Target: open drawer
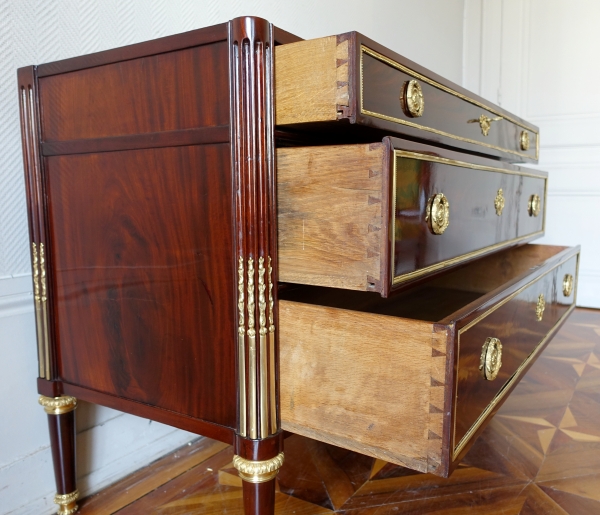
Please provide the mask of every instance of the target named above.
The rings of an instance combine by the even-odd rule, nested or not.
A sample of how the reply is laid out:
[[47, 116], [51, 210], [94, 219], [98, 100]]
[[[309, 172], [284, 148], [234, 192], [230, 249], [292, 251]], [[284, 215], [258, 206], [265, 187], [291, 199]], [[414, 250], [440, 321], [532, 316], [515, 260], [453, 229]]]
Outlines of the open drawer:
[[282, 282], [379, 292], [385, 297], [394, 289], [402, 288], [410, 282], [498, 250], [542, 236], [544, 229], [547, 173], [385, 136], [381, 143], [287, 148], [277, 149], [278, 234], [279, 278]]
[[421, 471], [447, 476], [466, 452], [476, 437], [575, 306], [579, 248], [525, 245], [482, 258], [456, 270], [420, 283], [386, 300], [370, 293], [306, 286], [291, 286], [280, 291], [280, 404], [283, 429]]
[[280, 45], [275, 48], [275, 122], [277, 126], [299, 129], [358, 133], [362, 131], [376, 130], [403, 135], [442, 145], [493, 156], [512, 162], [537, 162], [539, 153], [539, 132], [537, 127], [430, 71], [356, 32]]

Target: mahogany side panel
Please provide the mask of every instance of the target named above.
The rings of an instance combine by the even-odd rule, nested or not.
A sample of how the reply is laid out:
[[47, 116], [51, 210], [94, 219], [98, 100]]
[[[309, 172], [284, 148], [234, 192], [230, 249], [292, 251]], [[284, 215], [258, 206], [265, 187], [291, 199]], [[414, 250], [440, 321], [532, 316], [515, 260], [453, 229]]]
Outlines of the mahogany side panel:
[[105, 65], [173, 51], [227, 40], [227, 23], [212, 26], [131, 45], [43, 64], [38, 66], [37, 72], [39, 77], [68, 73], [83, 69], [96, 67]]
[[39, 80], [40, 100], [43, 107], [42, 134], [44, 140], [74, 140], [191, 129], [209, 126], [227, 125], [229, 121], [229, 98], [226, 41], [140, 58], [43, 78]]
[[70, 383], [231, 427], [236, 424], [235, 363], [235, 324], [232, 311], [234, 282], [231, 272], [233, 225], [231, 218], [231, 189], [229, 144], [220, 144], [50, 157], [46, 159], [49, 208], [49, 225], [54, 243], [56, 326], [60, 378]]
[[188, 416], [155, 406], [85, 388], [64, 382], [49, 382], [42, 380], [37, 380], [41, 391], [49, 385], [60, 385], [61, 393], [73, 396], [80, 400], [104, 406], [127, 413], [162, 423], [200, 435], [234, 445], [234, 429]]

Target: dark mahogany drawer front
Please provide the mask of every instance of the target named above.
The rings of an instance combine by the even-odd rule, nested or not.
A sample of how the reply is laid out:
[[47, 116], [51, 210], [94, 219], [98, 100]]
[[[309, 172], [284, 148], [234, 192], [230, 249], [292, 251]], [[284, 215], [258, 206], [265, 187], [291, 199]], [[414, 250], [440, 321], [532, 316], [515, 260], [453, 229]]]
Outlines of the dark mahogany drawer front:
[[[575, 306], [579, 249], [538, 245], [524, 245], [486, 256], [442, 275], [426, 279], [386, 299], [369, 293], [321, 287], [289, 286], [280, 291], [281, 415], [283, 429], [328, 442], [421, 471], [446, 475], [453, 469], [497, 409]], [[489, 338], [484, 356], [487, 368], [480, 370], [482, 348]]]
[[[536, 128], [502, 112], [490, 103], [473, 99], [474, 95], [460, 93], [457, 88], [431, 78], [431, 74], [424, 74], [362, 44], [360, 51], [361, 82], [360, 91], [360, 114], [366, 124], [373, 117], [392, 131], [401, 132], [404, 127], [422, 131], [421, 138], [439, 140], [446, 138], [455, 141], [455, 145], [468, 144], [480, 147], [482, 153], [497, 151], [509, 154], [514, 162], [538, 160], [538, 132]], [[417, 98], [423, 112], [417, 116], [410, 113], [407, 103], [412, 101], [406, 96], [411, 93]]]
[[[497, 161], [439, 149], [429, 146], [386, 137], [381, 143], [354, 145], [284, 148], [278, 150], [279, 278], [284, 282], [379, 292], [386, 297], [392, 289], [404, 288], [411, 282], [503, 248], [536, 238], [543, 235], [547, 174], [502, 163]], [[535, 198], [534, 211], [529, 209], [530, 198]]]
[[[491, 163], [471, 162], [446, 158], [430, 154], [393, 149], [394, 166], [392, 183], [393, 201], [392, 233], [393, 237], [392, 264], [392, 285], [395, 286], [526, 238], [540, 236], [544, 229], [544, 206], [543, 195], [546, 185], [546, 174], [527, 170], [500, 168]], [[444, 212], [447, 217], [447, 227], [432, 227], [428, 220], [432, 215], [431, 206], [441, 194], [445, 200]], [[527, 198], [541, 193], [537, 217], [530, 217], [527, 211]]]
[[539, 154], [539, 132], [537, 127], [365, 37], [355, 31], [344, 34], [299, 42], [276, 47], [276, 125], [316, 131], [366, 133], [373, 129], [408, 136], [432, 143], [493, 156], [511, 162], [537, 162]]
[[[455, 457], [459, 454], [466, 444], [498, 402], [502, 399], [508, 385], [515, 380], [517, 373], [535, 357], [545, 338], [566, 314], [574, 303], [575, 296], [574, 283], [576, 277], [578, 256], [572, 256], [539, 275], [532, 271], [531, 282], [523, 286], [488, 310], [462, 327], [458, 323], [457, 354], [457, 384], [454, 411], [453, 446]], [[499, 340], [501, 347], [498, 359], [490, 368], [499, 367], [486, 378], [481, 364], [485, 361], [484, 344], [492, 338]]]

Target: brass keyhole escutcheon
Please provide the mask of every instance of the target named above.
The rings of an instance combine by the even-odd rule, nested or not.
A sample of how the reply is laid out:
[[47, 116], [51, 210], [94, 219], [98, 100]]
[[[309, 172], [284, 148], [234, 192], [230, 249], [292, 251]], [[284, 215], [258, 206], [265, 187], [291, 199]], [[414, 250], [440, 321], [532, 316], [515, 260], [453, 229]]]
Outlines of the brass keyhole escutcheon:
[[521, 150], [525, 151], [529, 150], [530, 144], [530, 140], [528, 131], [524, 130], [521, 133], [520, 140], [520, 144]]
[[541, 321], [542, 320], [546, 304], [544, 294], [539, 294], [537, 302], [535, 312], [537, 321]]
[[412, 117], [419, 117], [423, 115], [424, 111], [424, 98], [421, 86], [417, 80], [410, 80], [405, 84], [401, 98], [403, 97], [404, 109], [407, 114]]
[[442, 235], [449, 225], [449, 204], [448, 200], [443, 193], [432, 195], [427, 204], [426, 211], [426, 221], [431, 232], [436, 235]]
[[536, 217], [539, 215], [541, 208], [541, 201], [539, 195], [535, 194], [534, 194], [530, 196], [528, 203], [528, 212], [530, 216], [532, 216]]
[[479, 369], [484, 379], [489, 380], [494, 380], [497, 376], [502, 365], [502, 345], [500, 340], [496, 338], [488, 337], [483, 345], [482, 350]]
[[574, 281], [573, 280], [573, 276], [570, 274], [565, 274], [563, 281], [563, 296], [568, 297], [572, 294]]
[[503, 190], [501, 187], [498, 191], [494, 201], [494, 204], [497, 216], [501, 216], [503, 210], [505, 205], [505, 199], [503, 195]]

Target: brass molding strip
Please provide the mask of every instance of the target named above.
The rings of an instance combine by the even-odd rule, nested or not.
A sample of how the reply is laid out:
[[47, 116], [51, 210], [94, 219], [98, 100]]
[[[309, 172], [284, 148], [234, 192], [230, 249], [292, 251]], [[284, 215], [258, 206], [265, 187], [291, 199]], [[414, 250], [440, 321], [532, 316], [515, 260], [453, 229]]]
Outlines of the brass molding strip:
[[374, 58], [399, 70], [423, 81], [441, 90], [460, 98], [465, 101], [484, 109], [501, 117], [512, 123], [529, 131], [536, 135], [536, 152], [535, 159], [539, 160], [539, 133], [530, 127], [525, 125], [509, 116], [500, 113], [494, 109], [484, 104], [462, 94], [427, 77], [406, 67], [399, 63], [361, 44], [360, 61], [360, 106], [361, 114], [364, 114], [396, 123], [427, 131], [454, 139], [502, 151], [531, 159], [531, 155], [472, 139], [463, 137], [401, 119], [364, 109], [363, 94], [363, 54], [367, 54]]
[[77, 405], [77, 398], [70, 396], [64, 396], [52, 398], [44, 396], [40, 396], [38, 400], [39, 404], [44, 407], [45, 412], [50, 415], [61, 415], [67, 413], [76, 409]]
[[257, 439], [258, 435], [257, 404], [258, 400], [257, 395], [257, 362], [256, 341], [255, 318], [254, 273], [254, 262], [253, 258], [249, 258], [247, 275], [248, 279], [247, 285], [248, 303], [248, 328], [247, 332], [249, 344], [248, 347], [248, 357], [249, 363], [248, 370], [249, 380], [248, 378], [249, 400], [249, 437], [252, 439]]
[[396, 157], [404, 157], [450, 165], [478, 170], [489, 171], [507, 174], [531, 177], [535, 178], [548, 179], [544, 174], [537, 173], [533, 170], [526, 171], [505, 169], [505, 168], [482, 165], [461, 161], [410, 151], [398, 150], [394, 149]]
[[266, 288], [265, 277], [264, 257], [259, 257], [258, 275], [259, 335], [260, 365], [259, 376], [259, 385], [260, 391], [259, 398], [260, 420], [260, 438], [266, 438], [269, 432], [268, 425], [268, 396], [267, 373], [267, 338], [268, 330], [267, 326], [266, 309], [267, 304], [265, 293]]
[[46, 275], [45, 254], [44, 243], [39, 243], [39, 256], [41, 296], [43, 326], [45, 353], [46, 379], [51, 379], [50, 366], [50, 351], [49, 338], [48, 319], [47, 284]]
[[35, 242], [32, 242], [32, 261], [35, 311], [36, 321], [36, 328], [38, 347], [39, 377], [43, 378], [47, 378], [45, 373], [46, 369], [45, 362], [46, 364], [45, 358], [46, 354], [45, 349], [45, 344], [43, 331], [42, 310], [41, 304], [40, 283], [39, 278], [40, 274], [39, 269], [39, 263], [37, 246]]
[[539, 235], [543, 235], [545, 228], [547, 185], [547, 177], [534, 173], [509, 170], [488, 166], [480, 165], [434, 156], [413, 152], [394, 149], [394, 162], [392, 186], [393, 190], [392, 223], [392, 235], [395, 235], [396, 221], [396, 207], [397, 165], [398, 157], [415, 159], [472, 169], [544, 179], [544, 196], [542, 230], [494, 244], [417, 270], [400, 275], [395, 276], [395, 239], [391, 249], [391, 267], [392, 285], [396, 285], [448, 267], [482, 255], [517, 243]]
[[270, 384], [269, 388], [270, 410], [270, 430], [271, 434], [275, 434], [277, 430], [276, 392], [275, 361], [275, 340], [274, 309], [273, 290], [272, 273], [271, 258], [269, 255], [268, 260], [268, 274], [269, 296], [269, 374], [269, 380]]
[[[458, 386], [458, 380], [455, 385], [454, 404], [453, 445], [454, 446], [453, 459], [460, 453], [468, 441], [476, 431], [493, 408], [504, 396], [508, 387], [513, 384], [519, 374], [538, 353], [543, 345], [548, 339], [554, 328], [558, 326], [569, 315], [576, 305], [574, 295], [572, 304], [525, 360], [502, 387], [486, 408], [476, 420], [471, 427], [460, 440], [459, 444], [455, 446], [456, 437], [456, 417]], [[550, 269], [526, 284], [462, 328], [458, 330], [457, 349], [457, 378], [458, 372], [460, 353], [460, 336], [479, 322], [550, 273], [554, 271], [560, 266], [566, 263], [576, 256], [576, 278], [578, 277], [579, 253], [575, 256], [571, 255], [562, 260]], [[575, 280], [575, 289], [577, 289], [577, 279]]]
[[240, 255], [238, 263], [238, 364], [239, 418], [239, 430], [241, 436], [246, 436], [247, 432], [246, 393], [246, 372], [245, 339], [245, 321], [244, 312], [245, 308], [244, 293], [244, 258]]
[[269, 481], [275, 478], [284, 461], [284, 453], [282, 452], [272, 459], [261, 461], [253, 461], [245, 459], [237, 455], [234, 455], [233, 460], [233, 465], [238, 471], [240, 478], [245, 481], [252, 483], [261, 483]]

